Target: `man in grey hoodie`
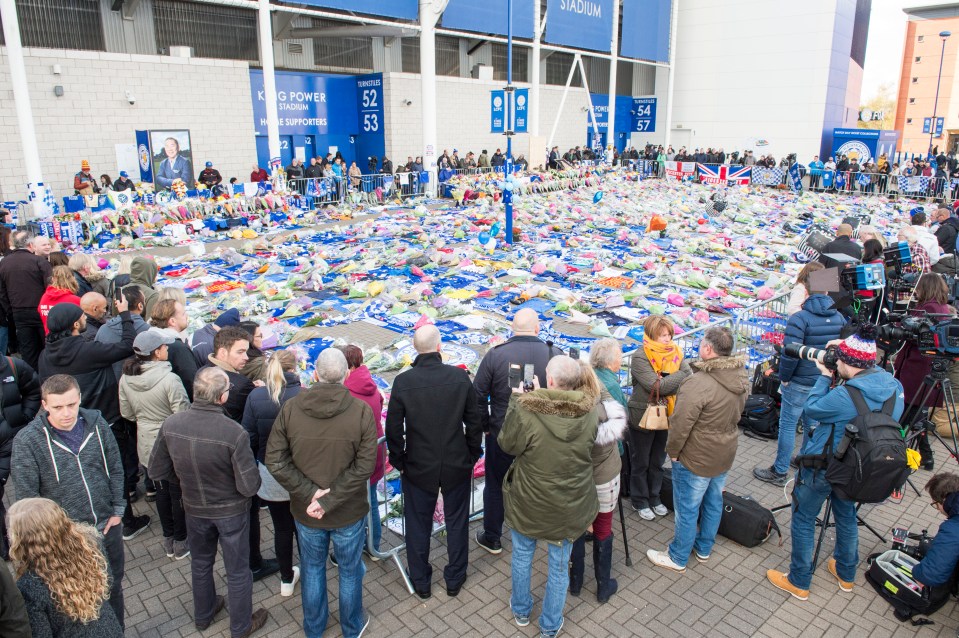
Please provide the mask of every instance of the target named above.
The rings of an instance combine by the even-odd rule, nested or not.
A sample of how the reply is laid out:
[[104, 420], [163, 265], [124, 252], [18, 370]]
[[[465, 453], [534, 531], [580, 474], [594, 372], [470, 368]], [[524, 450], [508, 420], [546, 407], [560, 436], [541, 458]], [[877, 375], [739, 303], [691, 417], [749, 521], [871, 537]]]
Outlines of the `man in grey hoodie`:
[[124, 623], [124, 610], [122, 586], [125, 559], [123, 546], [121, 518], [126, 507], [123, 466], [118, 446], [109, 426], [97, 410], [82, 409], [79, 384], [71, 375], [57, 374], [46, 379], [41, 388], [41, 403], [43, 411], [18, 433], [14, 440], [11, 468], [17, 499], [40, 497], [51, 499], [63, 508], [73, 521], [94, 525], [103, 535], [104, 552], [112, 577], [112, 584], [109, 602], [122, 627]]
[[132, 259], [130, 270], [130, 284], [138, 287], [143, 292], [145, 308], [143, 314], [148, 317], [151, 315], [153, 306], [157, 300], [159, 293], [154, 289], [158, 273], [158, 267], [155, 261], [139, 256]]

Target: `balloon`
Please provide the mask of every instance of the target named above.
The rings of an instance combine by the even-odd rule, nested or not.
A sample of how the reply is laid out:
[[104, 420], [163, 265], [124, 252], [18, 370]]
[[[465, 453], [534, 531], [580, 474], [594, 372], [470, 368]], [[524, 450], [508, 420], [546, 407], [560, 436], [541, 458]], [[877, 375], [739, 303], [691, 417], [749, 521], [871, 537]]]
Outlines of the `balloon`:
[[490, 234], [492, 237], [496, 237], [499, 234], [500, 230], [500, 226], [498, 222], [495, 223], [491, 225]]
[[511, 192], [513, 190], [514, 184], [512, 181], [506, 181], [503, 186], [503, 190]]
[[483, 231], [479, 233], [477, 238], [480, 244], [485, 245], [491, 240], [490, 232]]
[[602, 191], [598, 191], [594, 194], [593, 199], [593, 203], [598, 203], [602, 200], [603, 196], [603, 192]]

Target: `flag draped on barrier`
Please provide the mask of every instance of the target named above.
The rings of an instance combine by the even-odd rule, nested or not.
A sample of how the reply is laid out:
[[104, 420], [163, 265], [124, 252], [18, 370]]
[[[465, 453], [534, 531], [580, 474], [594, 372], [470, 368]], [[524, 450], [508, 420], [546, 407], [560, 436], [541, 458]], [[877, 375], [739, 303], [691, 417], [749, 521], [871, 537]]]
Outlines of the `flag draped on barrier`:
[[720, 184], [725, 185], [727, 181], [729, 167], [725, 165], [705, 164], [697, 164], [697, 168], [700, 182], [704, 184], [711, 184], [715, 185]]
[[727, 180], [730, 185], [745, 185], [750, 184], [752, 177], [752, 167], [730, 166], [728, 168]]
[[665, 172], [667, 176], [678, 180], [682, 180], [693, 175], [696, 169], [696, 162], [681, 162], [671, 161], [665, 163]]
[[756, 185], [767, 186], [775, 186], [783, 183], [783, 178], [786, 172], [781, 168], [777, 168], [753, 167], [752, 178], [752, 183]]
[[792, 191], [798, 192], [802, 190], [802, 178], [798, 163], [794, 163], [788, 168], [789, 181]]
[[909, 193], [913, 193], [924, 192], [928, 189], [930, 178], [921, 176], [898, 176], [898, 188], [900, 192]]

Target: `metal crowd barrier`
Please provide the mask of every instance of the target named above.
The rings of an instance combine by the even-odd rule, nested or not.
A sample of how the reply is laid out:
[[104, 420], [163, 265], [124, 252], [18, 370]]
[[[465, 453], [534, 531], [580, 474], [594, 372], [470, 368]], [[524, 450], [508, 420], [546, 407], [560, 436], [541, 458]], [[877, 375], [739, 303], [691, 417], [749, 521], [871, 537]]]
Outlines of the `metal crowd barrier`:
[[312, 204], [310, 208], [332, 204], [335, 205], [347, 202], [358, 204], [378, 205], [397, 198], [403, 199], [424, 194], [428, 189], [429, 173], [399, 172], [395, 174], [365, 174], [350, 176], [330, 176], [319, 178], [296, 178], [288, 181], [289, 189], [309, 198]]
[[[385, 477], [376, 486], [378, 501], [382, 499], [386, 505], [386, 516], [380, 516], [380, 525], [387, 528], [381, 531], [381, 549], [377, 550], [373, 545], [372, 508], [374, 504], [370, 502], [370, 493], [367, 489], [367, 499], [371, 509], [367, 516], [366, 550], [374, 557], [380, 560], [393, 560], [401, 575], [410, 594], [414, 594], [415, 590], [400, 555], [406, 549], [405, 536], [405, 518], [403, 514], [405, 506], [402, 490], [397, 490], [390, 499], [388, 488], [388, 483]], [[485, 484], [485, 477], [482, 483], [478, 484], [475, 474], [471, 479], [471, 488], [469, 512], [469, 523], [483, 518], [483, 507], [477, 507], [476, 496], [478, 487]], [[399, 520], [400, 532], [393, 531], [388, 527], [389, 514], [395, 507], [399, 513], [395, 518]], [[388, 531], [395, 538], [405, 539], [384, 549], [384, 544], [387, 540]], [[378, 446], [386, 456], [386, 436], [378, 438]], [[446, 531], [445, 523], [433, 529], [432, 536], [436, 536]], [[380, 507], [378, 502], [375, 506]]]
[[751, 369], [771, 358], [775, 355], [774, 344], [769, 338], [770, 333], [784, 332], [788, 318], [787, 308], [790, 295], [788, 292], [753, 304], [734, 312], [734, 325], [735, 349], [737, 353], [745, 353], [747, 357], [747, 367]]

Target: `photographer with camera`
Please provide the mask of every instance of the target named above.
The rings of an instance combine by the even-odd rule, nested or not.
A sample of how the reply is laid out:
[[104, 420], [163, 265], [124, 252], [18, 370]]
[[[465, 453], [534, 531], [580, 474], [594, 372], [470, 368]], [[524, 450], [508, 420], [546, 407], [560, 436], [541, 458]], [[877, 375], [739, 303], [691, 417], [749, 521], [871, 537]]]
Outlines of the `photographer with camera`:
[[[831, 497], [835, 520], [836, 542], [833, 558], [829, 560], [827, 567], [842, 591], [852, 591], [858, 560], [858, 533], [856, 503], [841, 497], [826, 477], [826, 463], [846, 438], [846, 425], [861, 415], [849, 389], [854, 389], [870, 411], [878, 411], [892, 404], [892, 418], [896, 419], [903, 413], [903, 387], [891, 374], [876, 366], [876, 327], [871, 324], [863, 324], [858, 333], [843, 340], [828, 342], [827, 347], [838, 345], [834, 352], [836, 370], [840, 383], [833, 388], [833, 371], [817, 359], [816, 365], [821, 373], [808, 397], [804, 413], [806, 418], [820, 423], [803, 444], [798, 460], [800, 467], [793, 492], [791, 531], [792, 543], [791, 560], [788, 573], [772, 570], [767, 570], [767, 577], [772, 584], [800, 600], [807, 600], [812, 578], [816, 520], [825, 501]], [[833, 359], [828, 351], [822, 359]]]
[[938, 531], [920, 562], [913, 570], [913, 576], [916, 581], [930, 588], [930, 613], [941, 606], [948, 598], [951, 587], [944, 587], [953, 581], [959, 561], [959, 475], [951, 473], [941, 473], [932, 477], [925, 486], [932, 500], [932, 507], [948, 519], [940, 524]]
[[959, 220], [952, 213], [952, 209], [947, 205], [940, 205], [938, 209], [932, 213], [932, 220], [936, 225], [934, 233], [942, 255], [933, 268], [934, 272], [950, 274], [955, 274], [957, 269], [956, 250], [957, 238], [959, 238]]
[[[771, 467], [761, 466], [754, 469], [752, 474], [759, 480], [781, 486], [786, 484], [790, 460], [796, 439], [796, 428], [809, 395], [819, 376], [816, 364], [812, 361], [797, 359], [784, 352], [780, 357], [779, 372], [781, 383], [782, 405], [779, 422], [778, 444], [776, 457]], [[788, 318], [783, 346], [794, 344], [823, 348], [831, 341], [839, 338], [845, 319], [835, 307], [833, 299], [826, 294], [810, 288], [811, 294], [803, 304], [801, 311]], [[807, 420], [806, 431], [815, 427], [815, 423]], [[810, 285], [807, 277], [806, 286]]]
[[[905, 344], [896, 356], [893, 367], [895, 377], [903, 384], [907, 405], [902, 420], [902, 424], [910, 424], [918, 412], [927, 410], [931, 407], [942, 407], [943, 399], [941, 392], [937, 387], [923, 402], [922, 398], [926, 391], [924, 380], [932, 368], [932, 358], [928, 356], [911, 340], [906, 340]], [[926, 273], [921, 276], [916, 284], [914, 293], [915, 305], [909, 314], [916, 317], [929, 317], [934, 324], [948, 319], [955, 311], [948, 303], [949, 292], [943, 276], [935, 273]], [[933, 455], [927, 433], [919, 438], [918, 449], [922, 458], [923, 468], [930, 471], [934, 468]]]

